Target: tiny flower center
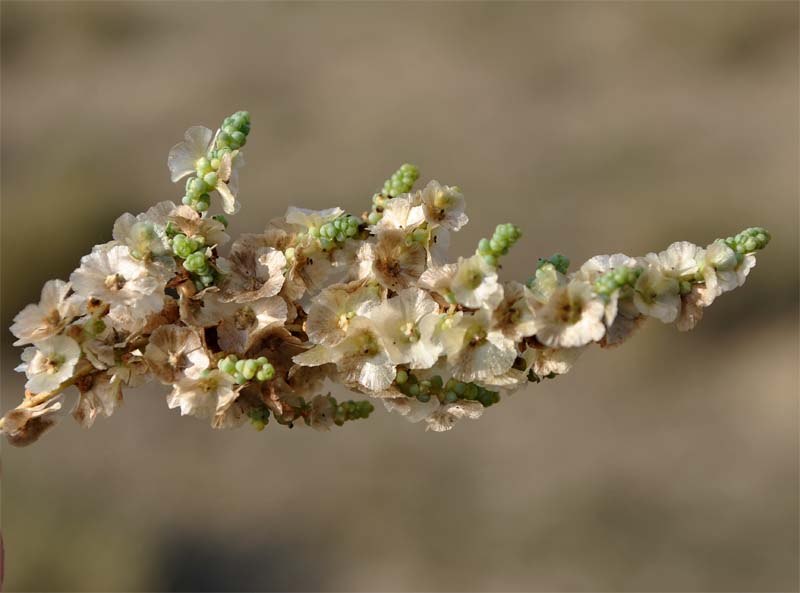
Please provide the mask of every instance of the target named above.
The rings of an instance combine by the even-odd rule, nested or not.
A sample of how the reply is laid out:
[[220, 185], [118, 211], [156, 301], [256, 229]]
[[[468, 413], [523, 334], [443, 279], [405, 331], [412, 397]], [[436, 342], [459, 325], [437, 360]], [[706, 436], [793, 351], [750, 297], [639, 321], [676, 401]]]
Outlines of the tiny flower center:
[[257, 318], [252, 308], [248, 307], [243, 307], [235, 312], [233, 317], [235, 327], [239, 330], [245, 330], [255, 325]]
[[338, 318], [337, 323], [338, 328], [344, 331], [348, 329], [350, 321], [355, 316], [355, 312], [349, 311], [351, 312], [345, 312], [340, 314]]
[[401, 333], [405, 336], [408, 341], [413, 342], [417, 342], [420, 338], [420, 334], [419, 330], [414, 322], [408, 321], [400, 326]]
[[121, 275], [117, 273], [106, 276], [104, 283], [107, 289], [113, 291], [117, 291], [121, 290], [124, 286], [126, 282], [125, 278]]
[[368, 333], [365, 333], [357, 338], [357, 351], [363, 356], [374, 356], [380, 352], [379, 346], [374, 336]]
[[482, 343], [486, 338], [487, 334], [484, 328], [479, 326], [473, 326], [467, 330], [465, 336], [465, 340], [469, 345], [473, 347], [478, 345]]
[[216, 390], [218, 386], [218, 381], [213, 377], [208, 377], [201, 382], [199, 386], [202, 391], [206, 393], [212, 392]]
[[473, 270], [468, 273], [467, 280], [467, 284], [471, 290], [477, 289], [481, 284], [483, 280], [482, 274], [478, 270]]
[[53, 326], [58, 325], [61, 320], [61, 316], [57, 309], [52, 309], [46, 316], [44, 320], [47, 325]]
[[63, 356], [55, 355], [51, 355], [46, 358], [43, 365], [46, 373], [51, 374], [58, 372], [58, 371], [65, 360]]

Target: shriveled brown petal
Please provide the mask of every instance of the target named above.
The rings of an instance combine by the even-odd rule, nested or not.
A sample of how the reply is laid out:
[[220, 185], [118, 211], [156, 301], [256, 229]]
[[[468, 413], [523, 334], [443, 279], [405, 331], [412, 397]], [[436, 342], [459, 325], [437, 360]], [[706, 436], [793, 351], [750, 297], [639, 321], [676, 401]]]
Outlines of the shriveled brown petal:
[[286, 264], [285, 256], [279, 251], [268, 245], [267, 239], [264, 235], [246, 234], [233, 243], [227, 262], [230, 267], [230, 273], [226, 274], [221, 287], [221, 299], [228, 302], [232, 301], [240, 303], [249, 302], [257, 299], [277, 295], [284, 283], [283, 270]]
[[61, 408], [61, 403], [57, 398], [29, 408], [16, 408], [5, 415], [2, 431], [6, 436], [10, 444], [20, 447], [29, 445], [39, 439], [43, 433], [53, 426], [59, 418], [55, 415]]
[[89, 376], [86, 381], [79, 382], [80, 396], [72, 413], [73, 417], [85, 428], [90, 428], [98, 416], [110, 417], [115, 410], [122, 402], [122, 395], [121, 382], [107, 373]]

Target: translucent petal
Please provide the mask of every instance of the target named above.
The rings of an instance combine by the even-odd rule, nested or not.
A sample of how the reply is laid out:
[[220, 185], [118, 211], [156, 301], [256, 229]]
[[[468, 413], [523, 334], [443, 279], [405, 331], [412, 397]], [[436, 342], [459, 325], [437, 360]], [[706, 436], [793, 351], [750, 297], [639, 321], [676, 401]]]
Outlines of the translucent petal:
[[190, 128], [185, 132], [184, 141], [175, 145], [170, 151], [168, 157], [168, 167], [171, 173], [171, 181], [176, 182], [195, 171], [195, 163], [201, 157], [205, 156], [209, 145], [213, 137], [213, 132], [209, 129], [202, 126], [195, 126]]

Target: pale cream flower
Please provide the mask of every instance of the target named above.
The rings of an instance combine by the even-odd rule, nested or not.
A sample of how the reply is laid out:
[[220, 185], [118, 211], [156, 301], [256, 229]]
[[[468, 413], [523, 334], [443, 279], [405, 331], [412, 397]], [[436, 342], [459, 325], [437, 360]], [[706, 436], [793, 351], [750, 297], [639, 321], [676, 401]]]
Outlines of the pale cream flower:
[[188, 281], [179, 287], [180, 296], [179, 307], [181, 321], [187, 325], [200, 328], [212, 327], [219, 323], [230, 308], [229, 303], [221, 300], [218, 287], [212, 287], [197, 293], [193, 281]]
[[204, 371], [199, 377], [184, 377], [175, 384], [173, 390], [167, 397], [167, 401], [169, 409], [180, 408], [182, 415], [190, 415], [200, 418], [212, 418], [216, 415], [218, 406], [229, 406], [241, 387], [236, 385], [232, 376], [216, 369]]
[[72, 319], [81, 315], [85, 312], [85, 305], [82, 299], [76, 296], [68, 296], [72, 285], [60, 280], [48, 280], [43, 287], [39, 304], [28, 304], [21, 312], [16, 315], [10, 330], [18, 339], [12, 344], [16, 346], [32, 343], [60, 333]]
[[184, 141], [177, 144], [170, 150], [168, 157], [168, 165], [171, 175], [171, 181], [176, 182], [195, 172], [197, 160], [206, 157], [214, 137], [214, 131], [203, 126], [193, 126], [186, 130], [184, 137]]
[[448, 260], [448, 252], [450, 244], [450, 233], [445, 227], [436, 227], [428, 231], [428, 238], [426, 242], [427, 260], [427, 264], [429, 268], [446, 264]]
[[429, 267], [421, 276], [417, 284], [419, 287], [440, 295], [448, 303], [455, 304], [455, 298], [450, 287], [458, 267], [455, 263]]
[[363, 242], [358, 252], [357, 257], [359, 261], [359, 278], [364, 279], [374, 278], [389, 290], [398, 291], [415, 285], [420, 276], [425, 269], [427, 257], [425, 248], [417, 242], [407, 241], [405, 233], [399, 230], [387, 230], [379, 233], [376, 239]]
[[31, 407], [19, 407], [10, 411], [5, 415], [2, 430], [12, 445], [21, 447], [26, 446], [36, 441], [45, 431], [54, 426], [58, 419], [57, 412], [62, 408], [61, 396]]
[[[555, 267], [552, 263], [547, 263], [537, 269], [533, 278], [528, 282], [528, 286], [534, 299], [540, 303], [545, 303], [550, 300], [556, 290], [566, 285], [568, 283], [566, 276], [557, 271]], [[577, 279], [581, 279], [579, 275]]]
[[591, 258], [582, 265], [576, 274], [577, 278], [590, 282], [592, 282], [602, 275], [612, 270], [620, 268], [634, 268], [638, 265], [636, 259], [621, 253], [616, 253], [609, 255], [598, 255]]
[[465, 200], [458, 187], [444, 186], [433, 179], [415, 196], [423, 208], [424, 216], [431, 227], [439, 226], [452, 231], [457, 231], [468, 223], [468, 217], [465, 212]]
[[661, 271], [666, 276], [679, 279], [684, 279], [693, 277], [698, 271], [705, 258], [705, 250], [702, 248], [690, 242], [683, 241], [673, 243], [665, 250], [661, 252], [657, 256]]
[[288, 264], [286, 272], [286, 280], [282, 294], [290, 300], [295, 301], [307, 309], [320, 291], [334, 284], [344, 283], [357, 278], [357, 265], [356, 256], [359, 243], [355, 241], [349, 241], [335, 249], [324, 251], [320, 246], [319, 241], [307, 235], [293, 247], [285, 251]]
[[[576, 278], [592, 283], [605, 273], [621, 268], [637, 268], [638, 264], [636, 259], [620, 253], [609, 255], [600, 255], [592, 257], [584, 263], [575, 275]], [[633, 295], [632, 288], [627, 286], [614, 292], [605, 298], [605, 321], [608, 328], [613, 325], [617, 316], [620, 299], [632, 301]]]
[[245, 354], [262, 336], [268, 330], [276, 326], [281, 326], [286, 322], [288, 309], [285, 300], [279, 296], [275, 296], [244, 303], [229, 303], [225, 314], [217, 328], [217, 333], [219, 345], [224, 351], [241, 355]]
[[382, 338], [368, 319], [357, 316], [350, 324], [346, 338], [333, 347], [318, 345], [292, 359], [300, 366], [317, 366], [332, 363], [336, 365], [345, 382], [364, 389], [372, 393], [378, 393], [388, 388], [396, 377], [396, 369], [387, 353]]
[[216, 429], [224, 429], [237, 428], [250, 421], [247, 413], [250, 407], [244, 399], [239, 396], [244, 392], [240, 386], [235, 389], [225, 390], [218, 399], [216, 408], [213, 414], [211, 425]]
[[368, 311], [380, 304], [382, 289], [375, 285], [358, 280], [345, 284], [335, 284], [321, 291], [313, 300], [309, 310], [305, 325], [305, 330], [311, 343], [334, 346], [344, 339], [352, 319], [356, 317], [366, 315]]
[[[214, 133], [208, 128], [201, 126], [193, 126], [186, 131], [184, 136], [185, 140], [173, 146], [168, 155], [168, 166], [171, 173], [171, 179], [174, 183], [189, 175], [195, 173], [198, 160], [207, 156], [215, 141]], [[237, 169], [244, 165], [243, 155], [238, 150], [231, 153], [225, 153], [220, 159], [220, 165], [217, 171], [218, 182], [214, 188], [220, 195], [223, 201], [223, 210], [230, 215], [237, 212], [240, 206], [235, 197], [238, 187]]]
[[98, 416], [110, 417], [117, 408], [122, 404], [123, 398], [121, 380], [105, 372], [88, 376], [83, 380], [78, 382], [80, 394], [72, 413], [73, 417], [85, 428], [91, 427]]
[[415, 398], [404, 397], [386, 397], [381, 400], [388, 411], [399, 414], [412, 423], [417, 423], [431, 416], [434, 412], [438, 410], [441, 405], [437, 397], [431, 397], [427, 402], [423, 402]]
[[335, 220], [345, 214], [344, 210], [338, 207], [321, 210], [315, 210], [293, 207], [288, 207], [285, 217], [285, 220], [288, 224], [301, 227], [304, 231], [312, 233], [319, 230], [324, 225]]
[[303, 417], [304, 424], [322, 432], [329, 431], [334, 422], [336, 410], [336, 401], [329, 395], [315, 395], [311, 401], [309, 417]]
[[218, 258], [218, 264], [225, 273], [221, 286], [221, 300], [243, 303], [277, 295], [285, 281], [284, 270], [287, 262], [283, 253], [267, 245], [265, 235], [244, 234], [232, 244], [228, 258]]
[[665, 274], [659, 257], [651, 253], [638, 261], [643, 267], [643, 271], [634, 286], [634, 303], [641, 314], [656, 318], [665, 323], [671, 323], [677, 318], [681, 307], [680, 287], [679, 280], [673, 275]]
[[450, 290], [457, 303], [470, 308], [486, 307], [492, 309], [498, 306], [503, 297], [503, 287], [498, 281], [497, 272], [495, 268], [487, 264], [481, 256], [475, 255], [469, 258], [460, 257], [454, 274], [450, 283]]
[[434, 365], [443, 349], [442, 344], [432, 338], [438, 317], [439, 306], [426, 292], [418, 288], [410, 288], [402, 290], [395, 296], [382, 303], [379, 307], [373, 309], [367, 314], [380, 334], [389, 356], [394, 364], [405, 364], [412, 369], [426, 369]]
[[519, 342], [522, 338], [534, 335], [537, 329], [537, 323], [535, 309], [535, 301], [530, 290], [520, 283], [512, 281], [504, 284], [504, 294], [503, 299], [492, 312], [493, 326], [514, 342]]
[[605, 308], [603, 301], [594, 294], [591, 284], [582, 280], [574, 279], [567, 284], [559, 287], [552, 292], [548, 301], [536, 308], [537, 324], [536, 338], [544, 345], [555, 348], [575, 348], [601, 339], [605, 332], [604, 318]]
[[544, 378], [550, 375], [559, 375], [567, 373], [572, 367], [582, 353], [585, 351], [586, 347], [581, 347], [577, 348], [541, 348], [529, 349], [525, 352], [533, 354], [530, 368], [539, 378]]
[[426, 430], [431, 430], [437, 432], [443, 432], [452, 429], [455, 423], [462, 418], [473, 419], [477, 419], [482, 416], [484, 409], [483, 405], [476, 401], [462, 400], [453, 403], [443, 404], [429, 416], [426, 419], [427, 425]]
[[451, 366], [453, 377], [464, 382], [479, 381], [503, 374], [511, 368], [517, 356], [517, 349], [515, 343], [494, 327], [491, 314], [488, 310], [482, 309], [472, 314], [464, 314], [448, 328], [442, 330], [442, 341], [448, 362]]
[[32, 347], [25, 348], [21, 357], [23, 362], [14, 369], [20, 372], [25, 372], [28, 379], [25, 386], [31, 393], [39, 393], [53, 390], [72, 377], [76, 365], [81, 356], [81, 349], [78, 343], [72, 338], [61, 335], [56, 335], [34, 343]]
[[197, 211], [189, 206], [183, 205], [174, 208], [169, 214], [167, 222], [172, 222], [180, 232], [190, 238], [202, 236], [207, 246], [220, 246], [225, 244], [231, 239], [226, 231], [223, 223], [211, 217], [201, 217]]
[[683, 241], [671, 244], [667, 249], [658, 254], [650, 253], [637, 261], [644, 269], [634, 287], [634, 303], [642, 314], [657, 318], [664, 323], [670, 323], [676, 320], [681, 310], [681, 281], [689, 281], [695, 278], [705, 260], [705, 250], [691, 243]]
[[752, 254], [744, 255], [739, 262], [735, 252], [721, 240], [711, 244], [706, 251], [701, 273], [704, 281], [709, 290], [705, 297], [708, 306], [719, 296], [743, 285], [750, 271], [756, 264], [756, 259]]
[[148, 315], [160, 311], [164, 305], [164, 289], [167, 281], [171, 275], [171, 271], [155, 263], [147, 265], [131, 256], [126, 246], [109, 243], [95, 247], [91, 253], [81, 259], [81, 266], [71, 274], [70, 281], [76, 294], [85, 299], [96, 299], [110, 306], [108, 316], [115, 326], [129, 331], [139, 324], [145, 321]]
[[167, 216], [176, 206], [172, 201], [164, 201], [135, 216], [129, 213], [122, 214], [115, 222], [113, 228], [113, 239], [119, 243], [128, 246], [134, 258], [147, 260], [167, 254], [169, 249], [169, 241], [165, 233], [165, 228], [168, 221]]
[[422, 206], [417, 204], [410, 194], [404, 194], [388, 200], [383, 210], [381, 219], [377, 224], [370, 227], [371, 232], [376, 234], [383, 231], [392, 230], [400, 230], [407, 234], [417, 228], [421, 223], [425, 222], [425, 214]]
[[170, 325], [165, 325], [156, 329], [150, 336], [149, 342], [144, 353], [144, 358], [151, 372], [164, 384], [173, 384], [184, 376], [197, 376], [204, 370], [208, 368], [210, 361], [202, 342], [200, 335], [192, 328]]

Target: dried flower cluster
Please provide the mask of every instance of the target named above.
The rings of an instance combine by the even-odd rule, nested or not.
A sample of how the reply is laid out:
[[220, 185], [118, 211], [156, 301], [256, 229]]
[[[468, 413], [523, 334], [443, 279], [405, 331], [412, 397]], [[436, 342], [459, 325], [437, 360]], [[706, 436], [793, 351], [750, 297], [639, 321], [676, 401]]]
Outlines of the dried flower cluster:
[[373, 409], [370, 400], [338, 402], [324, 390], [329, 381], [382, 401], [386, 408], [436, 431], [449, 430], [459, 418], [478, 418], [505, 393], [567, 372], [582, 352], [593, 343], [607, 348], [625, 341], [649, 316], [689, 331], [716, 297], [743, 284], [770, 235], [757, 227], [702, 247], [686, 242], [675, 242], [663, 251], [636, 258], [620, 254], [595, 256], [572, 272], [564, 255], [540, 260], [527, 283], [499, 279], [499, 261], [521, 236], [514, 224], [499, 225], [491, 238], [481, 240], [474, 255], [450, 262], [446, 256], [449, 235], [469, 222], [461, 189], [432, 181], [416, 192], [417, 167], [403, 165], [373, 197], [371, 210], [356, 218], [339, 208], [317, 211], [290, 207], [284, 217], [270, 221], [263, 233], [242, 235], [223, 251], [229, 240], [225, 215], [209, 216], [212, 196], [218, 195], [226, 215], [237, 212], [237, 177], [250, 127], [249, 113], [237, 111], [216, 131], [193, 126], [169, 153], [168, 164], [174, 182], [187, 178], [182, 205], [163, 201], [140, 215], [123, 214], [114, 224], [112, 241], [93, 248], [66, 282], [53, 279], [44, 285], [39, 303], [27, 306], [15, 319], [11, 330], [24, 350], [17, 370], [27, 375], [25, 400], [2, 419], [2, 430], [14, 445], [29, 444], [57, 420], [67, 386], [76, 386], [79, 393], [71, 414], [85, 427], [99, 416], [110, 416], [122, 402], [123, 387], [134, 387], [154, 379], [170, 387], [167, 406], [209, 421], [217, 429], [249, 423], [261, 430], [271, 417], [280, 424], [325, 428], [368, 416]]

